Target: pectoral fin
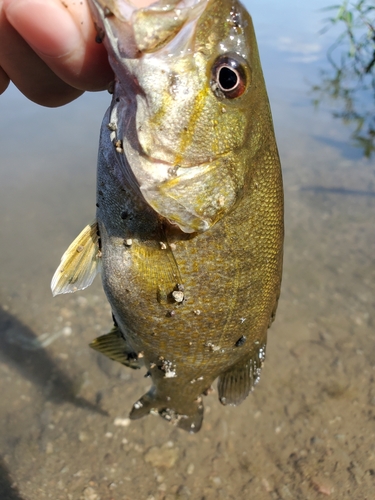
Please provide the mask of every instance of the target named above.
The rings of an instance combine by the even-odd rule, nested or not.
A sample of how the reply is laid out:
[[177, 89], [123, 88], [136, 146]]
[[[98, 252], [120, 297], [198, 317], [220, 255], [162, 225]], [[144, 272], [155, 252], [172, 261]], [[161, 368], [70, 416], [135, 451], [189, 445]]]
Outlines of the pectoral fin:
[[138, 355], [128, 346], [126, 341], [118, 327], [114, 326], [110, 332], [97, 338], [90, 343], [90, 347], [98, 351], [111, 359], [131, 368], [136, 369], [141, 368], [141, 364], [138, 360]]
[[254, 386], [259, 380], [261, 369], [263, 365], [265, 353], [265, 344], [263, 344], [251, 358], [240, 362], [224, 373], [219, 376], [218, 383], [218, 392], [220, 402], [224, 405], [231, 405], [236, 406], [243, 402], [248, 395], [254, 388]]
[[100, 271], [101, 254], [99, 240], [100, 240], [97, 221], [96, 220], [91, 224], [86, 226], [83, 230], [71, 244], [63, 255], [60, 264], [55, 273], [52, 279], [51, 288], [53, 296], [65, 293], [70, 293], [87, 288], [93, 281], [95, 277]]
[[161, 234], [161, 242], [153, 242], [149, 245], [133, 243], [132, 252], [133, 264], [139, 276], [147, 277], [147, 281], [155, 290], [158, 302], [162, 304], [166, 304], [170, 302], [170, 297], [174, 290], [179, 286], [183, 286], [183, 280], [177, 263], [172, 250], [165, 236]]

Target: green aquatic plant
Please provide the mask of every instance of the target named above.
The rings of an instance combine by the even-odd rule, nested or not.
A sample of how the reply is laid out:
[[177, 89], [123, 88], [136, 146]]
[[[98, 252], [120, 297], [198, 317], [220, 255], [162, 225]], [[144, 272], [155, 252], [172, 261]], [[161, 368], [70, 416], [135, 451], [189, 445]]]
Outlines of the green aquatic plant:
[[334, 26], [343, 27], [342, 32], [327, 52], [330, 67], [321, 71], [321, 83], [313, 86], [314, 104], [318, 105], [323, 99], [329, 98], [339, 104], [340, 108], [334, 111], [333, 115], [354, 126], [352, 138], [355, 145], [362, 148], [366, 157], [371, 157], [375, 150], [375, 6], [373, 0], [363, 0], [356, 2], [345, 0], [342, 4], [328, 7], [324, 11], [333, 11], [334, 15], [326, 20], [328, 25], [321, 31], [325, 32]]

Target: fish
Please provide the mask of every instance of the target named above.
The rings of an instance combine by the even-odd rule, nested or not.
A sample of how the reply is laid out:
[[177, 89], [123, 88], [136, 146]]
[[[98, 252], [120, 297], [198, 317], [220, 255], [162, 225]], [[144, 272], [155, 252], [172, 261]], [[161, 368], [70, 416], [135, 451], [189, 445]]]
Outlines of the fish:
[[281, 168], [270, 108], [251, 16], [238, 0], [161, 0], [146, 8], [137, 9], [127, 0], [89, 0], [99, 42], [104, 43], [115, 77], [112, 89], [112, 101], [102, 123], [98, 155], [96, 219], [87, 226], [66, 251], [51, 283], [53, 295], [85, 289], [100, 271], [104, 290], [113, 311], [113, 330], [93, 341], [90, 347], [134, 370], [144, 368], [153, 385], [133, 406], [129, 418], [137, 419], [149, 414], [156, 414], [178, 427], [192, 433], [198, 432], [202, 425], [204, 411], [203, 396], [209, 394], [216, 379], [219, 400], [224, 405], [240, 405], [257, 384], [264, 363], [268, 328], [274, 319], [281, 288], [283, 248], [283, 190]]

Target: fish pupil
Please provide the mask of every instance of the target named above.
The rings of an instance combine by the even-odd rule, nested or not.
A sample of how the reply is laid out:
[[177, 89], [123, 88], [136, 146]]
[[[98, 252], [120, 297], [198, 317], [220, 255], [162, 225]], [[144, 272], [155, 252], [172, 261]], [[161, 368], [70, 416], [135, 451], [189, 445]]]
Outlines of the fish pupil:
[[238, 72], [228, 66], [224, 66], [219, 69], [218, 74], [218, 82], [220, 87], [222, 91], [229, 91], [234, 90], [238, 86], [239, 82], [239, 77]]

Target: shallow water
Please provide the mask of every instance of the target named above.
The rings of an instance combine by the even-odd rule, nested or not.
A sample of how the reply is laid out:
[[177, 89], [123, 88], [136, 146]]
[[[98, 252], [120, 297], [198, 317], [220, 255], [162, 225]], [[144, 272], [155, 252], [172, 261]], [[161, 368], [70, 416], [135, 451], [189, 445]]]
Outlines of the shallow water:
[[32, 104], [11, 87], [0, 99], [0, 214], [0, 386], [2, 396], [0, 402], [0, 500], [66, 500], [283, 499], [316, 499], [326, 496], [337, 499], [372, 499], [375, 489], [375, 347], [374, 338], [375, 254], [375, 161], [362, 158], [361, 151], [350, 146], [350, 131], [332, 117], [327, 104], [316, 113], [312, 107], [308, 84], [318, 80], [318, 69], [325, 64], [325, 52], [335, 34], [317, 35], [325, 15], [317, 10], [328, 3], [321, 0], [299, 6], [297, 13], [291, 0], [279, 5], [267, 0], [252, 8], [272, 108], [284, 174], [286, 210], [285, 264], [282, 294], [277, 317], [269, 333], [266, 364], [255, 392], [238, 408], [222, 407], [214, 393], [205, 399], [206, 414], [201, 432], [192, 436], [153, 416], [130, 423], [126, 418], [135, 400], [150, 386], [143, 375], [106, 360], [88, 347], [88, 342], [111, 327], [110, 310], [98, 281], [83, 293], [52, 298], [48, 284], [63, 252], [79, 231], [94, 217], [96, 158], [100, 122], [110, 99], [106, 93], [86, 95], [63, 109], [47, 110]]

